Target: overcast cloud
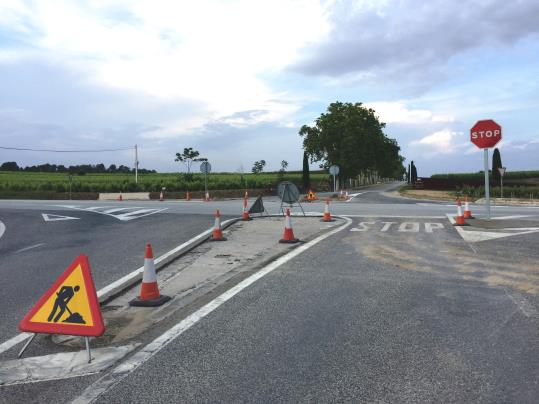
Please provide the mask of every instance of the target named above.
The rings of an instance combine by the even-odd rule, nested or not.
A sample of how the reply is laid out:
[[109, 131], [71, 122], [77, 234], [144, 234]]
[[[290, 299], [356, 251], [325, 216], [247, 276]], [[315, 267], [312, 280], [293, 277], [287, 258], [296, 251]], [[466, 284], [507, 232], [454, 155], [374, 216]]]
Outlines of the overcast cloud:
[[[269, 169], [278, 169], [282, 159], [289, 161], [291, 169], [300, 169], [302, 161], [301, 139], [297, 133], [302, 124], [310, 124], [334, 101], [362, 102], [376, 110], [382, 120], [387, 123], [386, 133], [400, 143], [404, 157], [415, 161], [421, 176], [437, 172], [479, 170], [482, 162], [468, 142], [467, 133], [477, 119], [493, 118], [503, 126], [505, 142], [500, 146], [504, 165], [521, 169], [536, 169], [539, 137], [536, 112], [539, 107], [539, 30], [537, 1], [357, 1], [277, 0], [265, 2], [208, 0], [191, 2], [138, 0], [84, 1], [35, 1], [3, 0], [0, 4], [0, 146], [63, 149], [123, 148], [139, 144], [141, 166], [162, 171], [179, 170], [173, 155], [185, 147], [193, 147], [209, 158], [216, 171], [249, 171], [255, 160], [266, 159]], [[0, 151], [0, 162], [14, 160], [24, 165], [48, 162], [60, 164], [96, 163], [133, 165], [133, 151], [98, 154], [64, 154]]]

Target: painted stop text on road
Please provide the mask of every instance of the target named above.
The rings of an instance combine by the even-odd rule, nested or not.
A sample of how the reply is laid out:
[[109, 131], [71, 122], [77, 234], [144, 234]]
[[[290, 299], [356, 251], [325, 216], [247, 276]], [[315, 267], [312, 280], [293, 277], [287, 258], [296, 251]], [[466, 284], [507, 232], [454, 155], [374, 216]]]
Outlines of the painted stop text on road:
[[408, 221], [401, 222], [376, 220], [377, 221], [367, 221], [359, 222], [357, 227], [350, 228], [350, 231], [355, 232], [365, 232], [370, 231], [389, 232], [412, 233], [417, 233], [421, 232], [428, 233], [433, 233], [437, 230], [444, 229], [444, 224], [439, 222], [426, 222], [422, 223], [418, 222]]

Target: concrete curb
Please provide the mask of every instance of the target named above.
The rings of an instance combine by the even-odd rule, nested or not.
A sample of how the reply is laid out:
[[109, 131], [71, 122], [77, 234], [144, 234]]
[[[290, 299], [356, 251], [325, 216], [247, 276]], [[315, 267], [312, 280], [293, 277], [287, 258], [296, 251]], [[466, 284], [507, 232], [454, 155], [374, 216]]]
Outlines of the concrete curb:
[[[97, 291], [97, 295], [100, 303], [102, 305], [110, 301], [141, 281], [144, 268], [143, 266]], [[212, 227], [173, 249], [160, 256], [155, 259], [155, 265], [156, 271], [160, 271], [173, 261], [206, 241], [211, 236], [213, 228]], [[221, 227], [225, 229], [242, 219], [238, 218], [229, 219], [222, 222]]]

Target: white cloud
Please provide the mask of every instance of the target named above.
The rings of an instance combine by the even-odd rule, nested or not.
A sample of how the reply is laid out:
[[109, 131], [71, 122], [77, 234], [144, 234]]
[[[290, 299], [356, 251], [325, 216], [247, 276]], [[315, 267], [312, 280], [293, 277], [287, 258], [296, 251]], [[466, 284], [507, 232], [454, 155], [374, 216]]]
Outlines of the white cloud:
[[[317, 0], [307, 0], [291, 3], [285, 0], [263, 3], [240, 0], [231, 2], [205, 1], [189, 2], [163, 1], [158, 4], [150, 0], [120, 1], [106, 2], [92, 2], [83, 4], [67, 1], [43, 1], [35, 3], [31, 10], [17, 2], [0, 6], [0, 21], [9, 26], [33, 28], [32, 46], [78, 71], [82, 77], [94, 84], [126, 90], [160, 99], [184, 99], [199, 102], [204, 109], [198, 112], [204, 120], [210, 120], [247, 110], [268, 110], [266, 118], [278, 121], [297, 109], [276, 101], [278, 94], [263, 80], [263, 76], [280, 70], [296, 57], [298, 49], [326, 35], [329, 30], [323, 7]], [[14, 58], [11, 53], [4, 52], [0, 59]]]
[[428, 157], [433, 157], [440, 154], [451, 154], [468, 145], [465, 141], [463, 132], [456, 132], [449, 129], [444, 129], [421, 138], [410, 143], [412, 147], [423, 149], [423, 153]]
[[435, 115], [431, 110], [425, 109], [411, 109], [407, 107], [405, 101], [397, 101], [393, 102], [375, 102], [365, 103], [366, 106], [374, 109], [382, 121], [386, 123], [394, 123], [417, 124], [435, 122], [450, 122], [455, 121], [453, 117], [441, 115]]

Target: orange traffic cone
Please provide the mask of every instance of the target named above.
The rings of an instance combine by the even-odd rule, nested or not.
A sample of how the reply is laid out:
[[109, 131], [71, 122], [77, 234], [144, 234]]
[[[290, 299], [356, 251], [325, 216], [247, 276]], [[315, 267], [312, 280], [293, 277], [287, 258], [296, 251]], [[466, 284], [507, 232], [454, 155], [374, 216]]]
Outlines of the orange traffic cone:
[[164, 201], [164, 195], [162, 190], [160, 193], [160, 197], [159, 201]]
[[286, 209], [285, 224], [285, 228], [284, 232], [283, 237], [279, 242], [280, 243], [296, 243], [300, 241], [299, 239], [295, 238], [294, 234], [293, 233], [292, 223], [289, 208]]
[[186, 194], [186, 201], [190, 201], [191, 199], [189, 191], [187, 191]]
[[335, 220], [333, 219], [332, 218], [329, 209], [329, 204], [330, 202], [329, 197], [326, 201], [326, 203], [323, 217], [322, 221], [325, 222], [332, 222]]
[[123, 198], [121, 190], [120, 193], [117, 199], [117, 201], [123, 201]]
[[220, 214], [220, 212], [217, 208], [215, 215], [215, 220], [212, 235], [210, 239], [212, 241], [225, 241], [226, 239], [223, 235], [221, 227]]
[[474, 218], [471, 211], [469, 207], [469, 203], [467, 195], [465, 198], [465, 202], [464, 215], [463, 215], [465, 219], [472, 219]]
[[465, 219], [462, 212], [461, 204], [460, 199], [457, 199], [457, 215], [455, 218], [455, 223], [452, 225], [457, 226], [466, 226], [470, 224], [466, 223]]
[[160, 306], [172, 298], [165, 295], [161, 295], [158, 288], [152, 248], [150, 243], [147, 243], [145, 251], [144, 270], [142, 280], [140, 295], [129, 302], [129, 306], [146, 307], [151, 307]]
[[248, 206], [247, 192], [246, 191], [243, 203], [243, 208], [242, 219], [243, 221], [247, 221], [252, 220], [249, 215]]

